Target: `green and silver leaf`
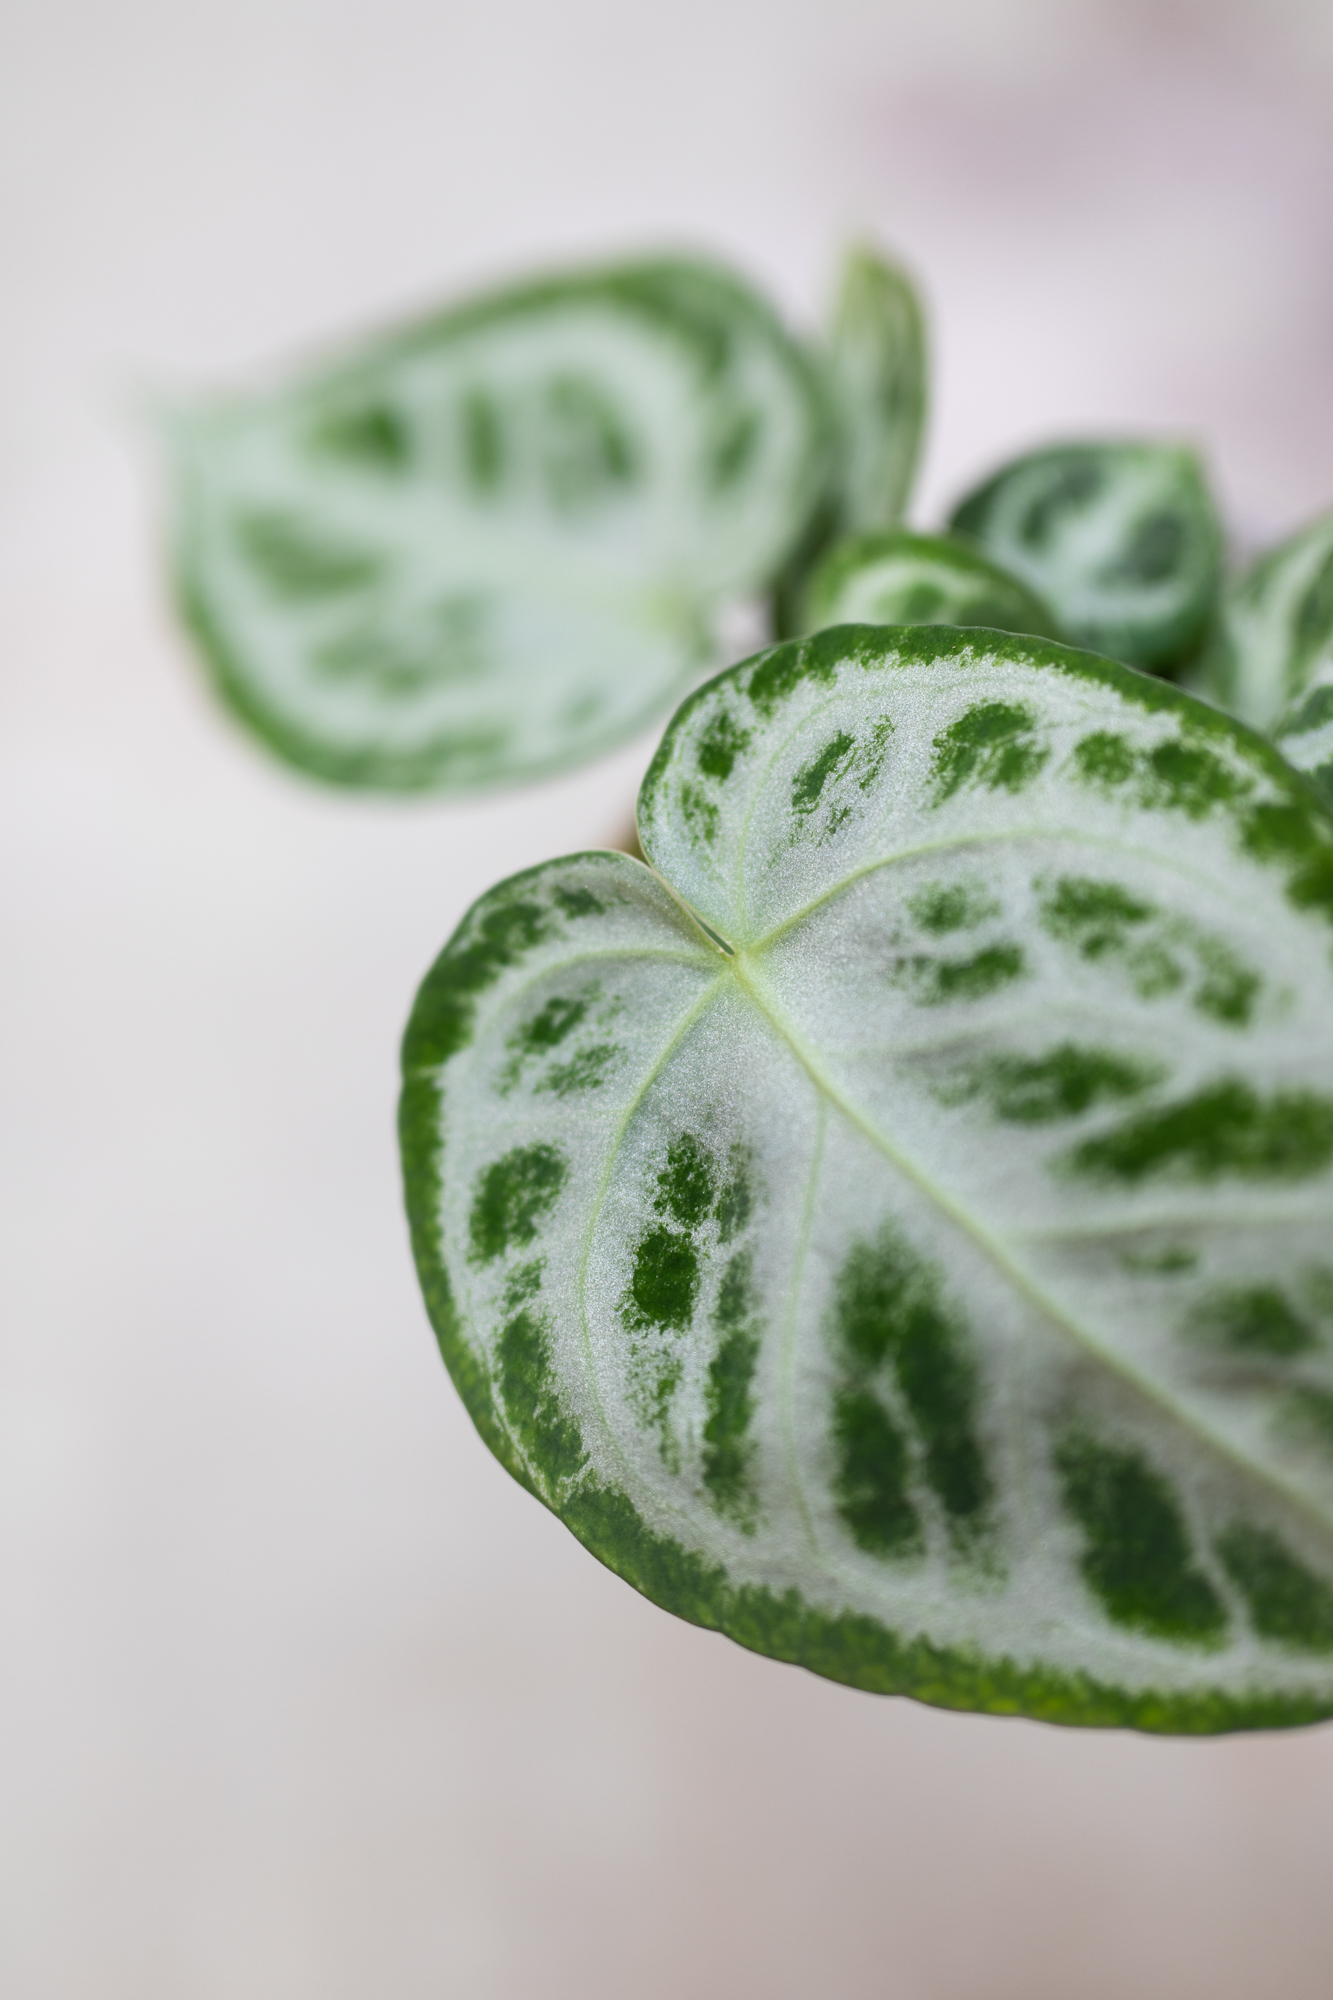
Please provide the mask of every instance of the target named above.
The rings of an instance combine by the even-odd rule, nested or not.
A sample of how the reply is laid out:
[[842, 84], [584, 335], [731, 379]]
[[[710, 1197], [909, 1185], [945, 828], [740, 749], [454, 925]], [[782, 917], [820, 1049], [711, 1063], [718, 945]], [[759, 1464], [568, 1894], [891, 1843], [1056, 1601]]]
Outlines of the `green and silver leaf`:
[[928, 368], [924, 316], [914, 285], [905, 269], [865, 245], [847, 255], [826, 345], [818, 354], [838, 446], [827, 492], [781, 578], [774, 600], [774, 624], [780, 636], [802, 630], [802, 600], [810, 570], [830, 544], [849, 534], [897, 527], [905, 514], [920, 455], [927, 406]]
[[1184, 665], [1206, 630], [1217, 597], [1222, 549], [1221, 528], [1199, 459], [1187, 448], [1150, 442], [1088, 442], [1049, 447], [1011, 462], [960, 503], [949, 525], [977, 541], [991, 556], [1050, 605], [1068, 638], [1137, 667], [1169, 674]]
[[806, 633], [839, 623], [936, 624], [989, 628], [1054, 637], [1060, 636], [1053, 614], [1033, 593], [972, 546], [953, 537], [920, 535], [900, 530], [854, 536], [834, 547], [817, 566], [806, 589], [800, 629]]
[[839, 519], [843, 532], [893, 527], [904, 517], [913, 486], [923, 438], [927, 402], [928, 370], [924, 318], [916, 290], [906, 270], [866, 245], [848, 254], [830, 331], [828, 366], [844, 439], [839, 485]]
[[1287, 760], [1333, 798], [1333, 653], [1325, 655], [1313, 671], [1304, 693], [1279, 721], [1272, 733], [1277, 746]]
[[611, 267], [502, 292], [403, 329], [268, 391], [207, 404], [174, 425], [175, 557], [180, 601], [224, 698], [286, 760], [329, 781], [382, 788], [451, 790], [525, 779], [581, 762], [635, 732], [668, 706], [715, 656], [718, 611], [769, 586], [825, 490], [831, 438], [824, 389], [764, 301], [729, 274], [684, 259]]
[[1259, 559], [1224, 592], [1217, 627], [1200, 669], [1200, 692], [1254, 727], [1272, 733], [1300, 708], [1333, 657], [1333, 513], [1328, 513]]
[[650, 867], [610, 852], [572, 856], [504, 882], [473, 907], [423, 983], [405, 1038], [401, 1132], [414, 1245], [428, 1306], [454, 1378], [489, 1446], [603, 1561], [662, 1606], [758, 1650], [863, 1688], [1058, 1721], [1195, 1732], [1304, 1723], [1333, 1709], [1333, 818], [1266, 741], [1160, 681], [1038, 639], [946, 628], [838, 627], [722, 673], [681, 707], [643, 784], [638, 826]]

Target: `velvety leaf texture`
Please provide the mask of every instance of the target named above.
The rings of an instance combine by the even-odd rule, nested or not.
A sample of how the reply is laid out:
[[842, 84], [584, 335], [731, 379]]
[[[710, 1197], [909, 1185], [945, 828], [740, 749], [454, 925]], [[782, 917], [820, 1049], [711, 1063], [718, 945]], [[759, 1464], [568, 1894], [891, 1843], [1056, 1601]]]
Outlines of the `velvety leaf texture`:
[[768, 652], [714, 679], [679, 710], [645, 782], [638, 823], [651, 868], [609, 852], [560, 859], [502, 884], [474, 906], [424, 982], [405, 1038], [402, 1126], [407, 1192], [420, 1275], [446, 1359], [489, 1446], [603, 1561], [664, 1607], [760, 1651], [867, 1689], [1063, 1722], [1196, 1732], [1302, 1723], [1333, 1709], [1333, 816], [1265, 741], [1159, 681], [1037, 638], [844, 625]]
[[1185, 663], [1203, 636], [1217, 596], [1222, 548], [1221, 530], [1199, 461], [1189, 449], [1156, 442], [1070, 443], [1033, 452], [1001, 469], [957, 507], [950, 526], [978, 541], [992, 557], [1051, 605], [1067, 638], [1130, 664], [1169, 673]]
[[824, 491], [833, 436], [826, 398], [810, 365], [760, 299], [735, 279], [704, 264], [679, 261], [608, 267], [490, 297], [386, 336], [272, 390], [201, 407], [173, 429], [176, 567], [181, 604], [224, 699], [286, 760], [329, 781], [385, 788], [450, 790], [516, 780], [579, 762], [632, 733], [672, 703], [714, 654], [714, 620], [722, 605], [768, 587]]
[[1032, 592], [971, 546], [948, 536], [925, 536], [899, 530], [854, 536], [832, 548], [817, 566], [806, 591], [801, 629], [807, 633], [836, 623], [949, 624], [1060, 637], [1053, 614]]

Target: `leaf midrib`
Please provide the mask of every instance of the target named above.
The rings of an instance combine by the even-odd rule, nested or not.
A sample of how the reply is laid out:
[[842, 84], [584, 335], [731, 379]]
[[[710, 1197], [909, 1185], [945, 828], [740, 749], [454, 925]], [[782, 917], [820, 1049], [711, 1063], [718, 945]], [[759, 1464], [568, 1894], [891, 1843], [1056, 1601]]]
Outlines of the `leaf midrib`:
[[1270, 1470], [1243, 1456], [1231, 1443], [1173, 1400], [1152, 1380], [1098, 1340], [1065, 1311], [1009, 1251], [1004, 1242], [875, 1125], [837, 1085], [812, 1048], [785, 1017], [754, 963], [754, 952], [738, 952], [729, 968], [742, 992], [801, 1065], [818, 1092], [989, 1259], [1005, 1279], [1082, 1352], [1113, 1374], [1195, 1439], [1251, 1479], [1263, 1482], [1328, 1534], [1331, 1524], [1310, 1499]]

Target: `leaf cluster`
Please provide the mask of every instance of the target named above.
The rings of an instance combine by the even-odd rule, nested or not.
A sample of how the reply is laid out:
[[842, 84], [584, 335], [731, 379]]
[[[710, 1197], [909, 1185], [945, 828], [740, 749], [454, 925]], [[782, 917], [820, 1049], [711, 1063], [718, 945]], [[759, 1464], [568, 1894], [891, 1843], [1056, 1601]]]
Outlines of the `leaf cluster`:
[[[923, 313], [902, 269], [858, 250], [821, 341], [798, 341], [754, 289], [718, 267], [678, 258], [572, 274], [457, 307], [252, 396], [219, 400], [177, 426], [175, 566], [182, 603], [225, 699], [288, 761], [337, 783], [447, 791], [527, 777], [591, 756], [680, 700], [639, 794], [640, 852], [567, 856], [497, 885], [470, 910], [421, 986], [404, 1041], [401, 1139], [414, 1253], [444, 1357], [490, 1449], [607, 1564], [663, 1606], [759, 1650], [868, 1689], [1067, 1722], [1192, 1731], [1294, 1724], [1333, 1712], [1333, 515], [1228, 580], [1223, 531], [1198, 454], [1180, 442], [1084, 439], [1034, 450], [985, 478], [934, 535], [905, 526], [927, 403]], [[730, 606], [767, 600], [781, 642], [711, 678]]]

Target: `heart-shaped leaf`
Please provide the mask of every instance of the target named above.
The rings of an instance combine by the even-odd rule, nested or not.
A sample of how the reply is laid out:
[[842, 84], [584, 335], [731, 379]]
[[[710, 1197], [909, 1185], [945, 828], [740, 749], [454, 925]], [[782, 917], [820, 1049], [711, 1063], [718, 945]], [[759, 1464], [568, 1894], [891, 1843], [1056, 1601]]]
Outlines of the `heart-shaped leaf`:
[[380, 787], [451, 789], [533, 777], [586, 759], [641, 727], [677, 697], [712, 655], [719, 607], [768, 587], [824, 490], [831, 439], [826, 399], [810, 365], [755, 293], [709, 265], [680, 261], [617, 266], [506, 292], [398, 331], [271, 391], [208, 406], [179, 422], [173, 437], [177, 483], [176, 559], [181, 601], [223, 696], [288, 761], [331, 781]]
[[1199, 672], [1200, 691], [1255, 728], [1273, 732], [1302, 701], [1333, 654], [1333, 516], [1330, 512], [1260, 558], [1224, 592], [1216, 631]]
[[670, 727], [640, 795], [644, 865], [606, 852], [553, 862], [502, 884], [474, 906], [424, 982], [405, 1038], [402, 1134], [416, 1257], [445, 1356], [487, 1443], [603, 1561], [663, 1606], [761, 1651], [868, 1689], [1063, 1721], [1199, 1731], [1298, 1723], [1333, 1709], [1333, 817], [1264, 740], [1159, 681], [1049, 642], [952, 630], [840, 626], [727, 671], [687, 701]]
[[1217, 516], [1197, 457], [1188, 449], [1151, 442], [1072, 443], [1032, 453], [1005, 466], [956, 508], [950, 526], [980, 542], [993, 558], [1050, 604], [1066, 634], [1077, 642], [1136, 666], [1167, 672], [1183, 663], [1204, 633], [1218, 589], [1222, 542]]
[[805, 594], [801, 629], [807, 633], [838, 623], [949, 624], [1060, 637], [1053, 614], [1037, 597], [976, 549], [951, 537], [918, 535], [902, 530], [853, 536], [830, 550], [814, 571]]

